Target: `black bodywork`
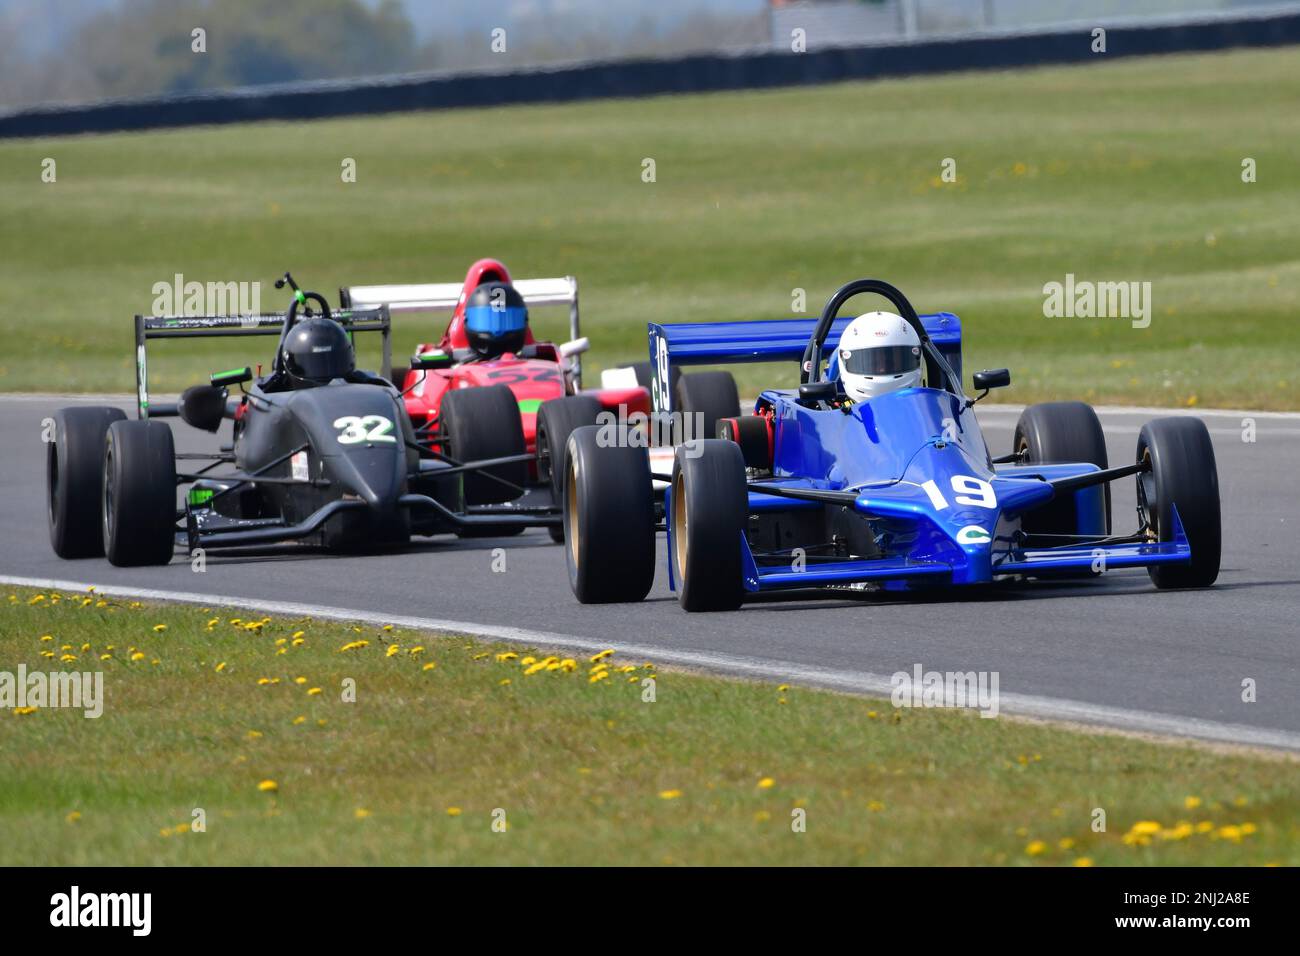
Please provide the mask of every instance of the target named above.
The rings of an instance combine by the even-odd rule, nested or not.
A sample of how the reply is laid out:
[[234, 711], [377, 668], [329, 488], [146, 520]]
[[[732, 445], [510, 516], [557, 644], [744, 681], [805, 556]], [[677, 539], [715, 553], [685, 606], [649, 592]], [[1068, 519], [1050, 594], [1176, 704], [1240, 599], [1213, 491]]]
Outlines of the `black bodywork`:
[[[362, 372], [311, 387], [286, 387], [278, 356], [270, 375], [254, 380], [249, 368], [216, 374], [209, 385], [193, 386], [174, 404], [150, 404], [147, 387], [146, 344], [150, 339], [207, 336], [287, 335], [298, 309], [283, 315], [171, 317], [136, 316], [138, 417], [177, 416], [196, 427], [217, 433], [225, 419], [232, 422], [232, 439], [213, 453], [177, 452], [176, 482], [188, 488], [177, 514], [177, 534], [185, 534], [188, 550], [305, 541], [335, 548], [356, 549], [404, 544], [413, 535], [558, 526], [559, 514], [550, 501], [533, 505], [530, 494], [496, 506], [465, 506], [462, 475], [515, 459], [463, 463], [418, 445], [399, 392], [390, 382], [390, 321], [387, 309], [342, 311], [331, 316], [351, 334], [375, 330], [383, 335], [383, 367], [379, 375]], [[229, 389], [237, 384], [241, 393], [232, 397]]]

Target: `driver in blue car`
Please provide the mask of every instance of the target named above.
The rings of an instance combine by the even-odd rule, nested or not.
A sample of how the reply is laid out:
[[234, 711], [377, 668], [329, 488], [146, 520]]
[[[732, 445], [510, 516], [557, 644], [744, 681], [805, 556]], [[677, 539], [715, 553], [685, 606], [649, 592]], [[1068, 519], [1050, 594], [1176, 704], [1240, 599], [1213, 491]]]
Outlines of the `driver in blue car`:
[[836, 361], [839, 380], [848, 399], [853, 402], [867, 401], [884, 394], [920, 385], [922, 380], [920, 339], [913, 327], [901, 316], [891, 312], [875, 311], [855, 317], [846, 328], [837, 346]]

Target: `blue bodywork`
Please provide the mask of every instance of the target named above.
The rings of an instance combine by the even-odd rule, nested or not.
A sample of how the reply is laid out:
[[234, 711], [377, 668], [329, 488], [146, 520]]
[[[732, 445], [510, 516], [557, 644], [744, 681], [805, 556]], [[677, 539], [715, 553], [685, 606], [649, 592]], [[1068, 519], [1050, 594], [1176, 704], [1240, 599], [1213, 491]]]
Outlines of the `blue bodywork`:
[[[1075, 496], [1076, 535], [1100, 539], [1039, 548], [1025, 547], [1021, 516], [1050, 502], [1057, 494], [1050, 481], [1099, 471], [1095, 464], [994, 465], [969, 400], [948, 390], [918, 386], [843, 407], [819, 408], [800, 403], [797, 390], [766, 390], [758, 397], [754, 413], [773, 417], [773, 477], [754, 480], [748, 493], [751, 522], [776, 514], [795, 515], [849, 506], [866, 521], [874, 554], [838, 560], [833, 554], [801, 563], [778, 551], [757, 555], [743, 533], [740, 542], [745, 589], [753, 591], [877, 582], [891, 588], [988, 583], [998, 576], [1068, 574], [1190, 560], [1190, 548], [1175, 512], [1172, 541], [1107, 541], [1103, 484], [1061, 493]], [[814, 318], [770, 321], [649, 325], [650, 351], [654, 372], [653, 394], [658, 411], [670, 411], [672, 366], [800, 359], [814, 330]], [[951, 312], [919, 316], [932, 342], [961, 377], [961, 322]], [[839, 503], [793, 498], [754, 489], [755, 484], [781, 489], [841, 492]], [[821, 354], [831, 356], [849, 318], [833, 322]], [[671, 486], [665, 492], [665, 515], [672, 515]], [[669, 554], [673, 554], [672, 522], [668, 520]]]

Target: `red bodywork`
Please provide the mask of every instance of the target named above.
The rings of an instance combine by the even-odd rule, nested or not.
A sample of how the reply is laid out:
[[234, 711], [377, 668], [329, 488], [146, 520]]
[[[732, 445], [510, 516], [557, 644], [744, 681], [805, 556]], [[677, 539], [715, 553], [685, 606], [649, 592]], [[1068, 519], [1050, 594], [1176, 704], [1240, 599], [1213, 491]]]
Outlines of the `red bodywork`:
[[[437, 442], [436, 420], [442, 396], [450, 389], [490, 385], [507, 385], [519, 403], [527, 452], [535, 452], [537, 409], [543, 401], [576, 393], [565, 372], [558, 348], [552, 343], [536, 342], [530, 325], [525, 334], [525, 344], [535, 346], [535, 357], [522, 358], [510, 352], [488, 361], [466, 361], [449, 368], [423, 372], [411, 369], [401, 387], [405, 392], [405, 407], [416, 429], [433, 422], [435, 426], [425, 431], [433, 445]], [[428, 343], [417, 346], [417, 354], [437, 348], [449, 354], [469, 348], [469, 341], [464, 328], [464, 309], [470, 294], [481, 284], [494, 281], [511, 282], [508, 269], [496, 259], [481, 259], [470, 266], [452, 317], [439, 344]], [[651, 403], [648, 389], [630, 388], [588, 390], [581, 393], [597, 398], [604, 408], [617, 414], [621, 405], [626, 415], [634, 412], [651, 413]]]

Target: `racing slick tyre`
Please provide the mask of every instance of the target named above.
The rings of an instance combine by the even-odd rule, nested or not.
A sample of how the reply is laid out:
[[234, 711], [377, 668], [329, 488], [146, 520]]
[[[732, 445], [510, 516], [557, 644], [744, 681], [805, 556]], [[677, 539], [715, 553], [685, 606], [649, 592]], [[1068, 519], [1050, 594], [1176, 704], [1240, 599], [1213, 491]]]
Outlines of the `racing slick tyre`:
[[[543, 402], [538, 411], [536, 436], [537, 472], [539, 481], [551, 488], [554, 502], [559, 505], [562, 500], [567, 461], [566, 456], [569, 435], [578, 427], [597, 424], [597, 417], [604, 408], [594, 396], [574, 395]], [[558, 544], [564, 541], [563, 525], [547, 528], [552, 540]]]
[[[1098, 417], [1090, 405], [1076, 400], [1034, 404], [1022, 412], [1015, 429], [1013, 447], [1022, 464], [1072, 463], [1089, 462], [1104, 470], [1109, 467], [1104, 433]], [[1070, 494], [1026, 514], [1022, 526], [1027, 533], [1056, 534], [1076, 534], [1079, 528], [1075, 497]], [[1111, 528], [1111, 495], [1108, 484], [1103, 486], [1104, 506], [1104, 533], [1109, 535]]]
[[[444, 454], [463, 464], [504, 457], [523, 455], [526, 450], [521, 418], [517, 401], [508, 386], [496, 385], [448, 391], [440, 405], [440, 440]], [[463, 473], [465, 504], [470, 505], [493, 504], [513, 500], [521, 494], [527, 478], [527, 462], [519, 461]]]
[[104, 552], [103, 530], [100, 515], [101, 487], [103, 476], [103, 458], [107, 433], [111, 424], [126, 419], [125, 413], [117, 408], [92, 406], [60, 409], [53, 417], [54, 429], [47, 446], [47, 497], [49, 530], [53, 550], [62, 559], [103, 556]]
[[673, 469], [671, 513], [667, 515], [672, 535], [670, 553], [679, 603], [687, 611], [733, 610], [741, 606], [743, 595], [741, 541], [748, 513], [748, 495], [744, 461], [740, 447], [733, 442], [707, 438], [694, 447], [678, 447]]
[[1185, 417], [1169, 417], [1151, 420], [1141, 429], [1137, 446], [1137, 463], [1150, 462], [1150, 471], [1137, 474], [1137, 497], [1139, 510], [1153, 536], [1161, 542], [1174, 540], [1173, 514], [1175, 507], [1191, 549], [1191, 564], [1148, 566], [1148, 573], [1158, 589], [1207, 587], [1215, 582], [1219, 571], [1221, 555], [1221, 518], [1216, 459], [1207, 427], [1200, 419]]
[[566, 562], [571, 587], [579, 602], [587, 604], [643, 601], [653, 584], [655, 556], [655, 515], [648, 449], [624, 444], [602, 448], [597, 426], [585, 426], [575, 429], [568, 437], [563, 486], [563, 505]]
[[731, 373], [724, 371], [708, 371], [693, 373], [682, 373], [675, 386], [676, 401], [675, 410], [685, 415], [702, 415], [701, 427], [696, 428], [693, 423], [686, 433], [675, 438], [675, 443], [679, 444], [688, 438], [700, 439], [716, 437], [719, 419], [739, 416], [740, 408], [737, 386]]
[[746, 467], [766, 471], [772, 468], [773, 451], [768, 419], [757, 415], [744, 415], [719, 419], [717, 438], [734, 442], [741, 448]]
[[102, 517], [105, 552], [111, 564], [120, 566], [161, 565], [169, 563], [175, 547], [176, 501], [175, 456], [172, 433], [167, 423], [147, 419], [117, 421], [108, 428], [103, 465]]

